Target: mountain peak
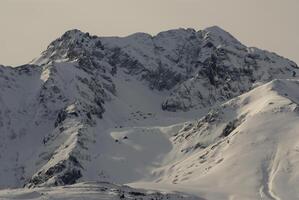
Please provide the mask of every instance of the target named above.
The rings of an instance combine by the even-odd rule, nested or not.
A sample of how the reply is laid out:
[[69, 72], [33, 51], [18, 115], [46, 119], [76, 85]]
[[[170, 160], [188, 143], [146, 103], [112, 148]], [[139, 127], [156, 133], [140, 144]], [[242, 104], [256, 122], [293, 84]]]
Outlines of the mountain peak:
[[[151, 184], [165, 184], [174, 186], [193, 188], [195, 192], [207, 193], [206, 199], [213, 199], [215, 189], [240, 199], [261, 199], [274, 185], [275, 193], [284, 196], [284, 186], [280, 191], [275, 188], [279, 179], [297, 195], [293, 199], [298, 199], [296, 188], [299, 175], [295, 173], [286, 174], [285, 170], [296, 172], [299, 167], [297, 160], [298, 155], [299, 121], [298, 115], [299, 107], [298, 82], [288, 79], [298, 79], [299, 69], [294, 63], [276, 54], [254, 48], [247, 48], [221, 28], [214, 26], [201, 31], [190, 29], [175, 29], [162, 32], [154, 36], [142, 33], [138, 33], [125, 37], [100, 37], [92, 36], [77, 29], [67, 31], [59, 38], [51, 43], [48, 48], [33, 65], [26, 65], [15, 68], [0, 67], [0, 163], [5, 163], [0, 166], [0, 188], [15, 187], [42, 187], [74, 184], [83, 181], [106, 181], [120, 184], [135, 183], [146, 180]], [[134, 199], [127, 196], [121, 194], [119, 199]], [[245, 180], [250, 180], [248, 184], [243, 184]], [[137, 193], [141, 198], [144, 194]]]
[[97, 38], [97, 36], [92, 36], [87, 32], [82, 32], [81, 30], [77, 29], [72, 29], [67, 31], [66, 31], [61, 37], [56, 40], [55, 40], [51, 43], [55, 43], [56, 41], [60, 42], [63, 41], [74, 42], [81, 41], [83, 42], [84, 40], [88, 41], [88, 40]]
[[78, 29], [69, 29], [71, 30], [67, 30], [63, 35], [69, 35], [80, 34], [84, 34], [84, 32]]
[[218, 32], [229, 33], [226, 31], [222, 28], [216, 25], [212, 26], [211, 26], [204, 29], [204, 30], [212, 32]]
[[80, 30], [76, 29], [72, 29], [67, 31], [59, 38], [50, 43], [50, 44], [47, 48], [42, 54], [41, 56], [33, 60], [31, 63], [42, 65], [49, 63], [51, 61], [55, 61], [65, 59], [69, 59], [70, 54], [72, 54], [76, 56], [76, 57], [84, 54], [84, 52], [91, 51], [91, 50], [95, 44], [96, 45], [101, 46], [101, 44], [98, 37], [90, 35], [88, 32], [83, 32]]
[[223, 45], [227, 46], [229, 45], [233, 45], [238, 48], [242, 50], [245, 46], [234, 37], [231, 34], [220, 27], [218, 26], [212, 26], [203, 30], [205, 34], [204, 37], [213, 41], [215, 45], [216, 46]]

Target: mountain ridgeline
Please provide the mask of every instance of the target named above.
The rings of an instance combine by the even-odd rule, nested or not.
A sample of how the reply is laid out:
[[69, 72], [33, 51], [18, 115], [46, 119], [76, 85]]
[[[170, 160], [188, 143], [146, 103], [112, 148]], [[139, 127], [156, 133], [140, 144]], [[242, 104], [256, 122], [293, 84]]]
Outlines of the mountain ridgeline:
[[[67, 32], [60, 38], [51, 43], [47, 50], [37, 59], [32, 63], [40, 65], [46, 65], [64, 60], [68, 62], [74, 61], [80, 67], [87, 72], [94, 73], [95, 70], [99, 73], [108, 78], [117, 74], [119, 69], [133, 76], [146, 83], [151, 89], [161, 91], [166, 90], [171, 92], [168, 97], [161, 103], [162, 110], [173, 111], [186, 111], [194, 107], [203, 107], [210, 106], [218, 102], [222, 102], [247, 91], [251, 88], [254, 83], [269, 81], [275, 78], [282, 78], [291, 77], [296, 74], [298, 68], [296, 64], [289, 60], [272, 53], [255, 48], [247, 47], [242, 44], [227, 32], [218, 27], [211, 27], [201, 31], [196, 31], [192, 29], [179, 29], [162, 32], [154, 36], [143, 33], [137, 33], [124, 38], [114, 37], [102, 37], [91, 36], [87, 33], [83, 33], [78, 30], [72, 30]], [[112, 85], [108, 81], [107, 89], [111, 92], [115, 92]]]
[[[208, 152], [203, 158], [213, 157], [206, 149], [233, 135], [233, 132], [253, 113], [240, 108], [246, 100], [238, 100], [238, 96], [251, 93], [257, 87], [276, 79], [297, 79], [299, 72], [297, 64], [276, 54], [253, 47], [247, 47], [221, 28], [215, 26], [199, 31], [192, 29], [178, 29], [161, 32], [154, 36], [144, 33], [138, 33], [125, 37], [98, 37], [76, 30], [70, 30], [51, 43], [45, 51], [30, 63], [17, 67], [0, 66], [0, 164], [0, 188], [15, 187], [55, 186], [73, 184], [79, 181], [90, 180], [115, 182], [121, 184], [140, 180], [146, 172], [138, 169], [147, 170], [158, 158], [157, 153], [151, 150], [142, 152], [147, 146], [120, 147], [120, 145], [130, 144], [130, 137], [135, 137], [135, 131], [132, 136], [126, 135], [117, 136], [112, 130], [135, 129], [141, 132], [152, 131], [162, 133], [164, 129], [138, 129], [140, 126], [151, 125], [167, 126], [176, 124], [168, 135], [172, 145], [176, 146], [178, 155], [183, 154], [181, 158], [194, 151]], [[156, 175], [166, 173], [174, 185], [182, 175], [178, 167], [168, 166], [159, 173], [150, 172], [152, 178], [159, 182], [167, 179]], [[126, 163], [116, 150], [128, 153], [129, 161], [133, 155], [147, 158]], [[163, 155], [171, 151], [167, 145], [162, 144], [165, 138], [156, 140], [161, 142]], [[288, 84], [295, 88], [296, 83], [273, 82], [274, 86]], [[191, 119], [201, 119], [183, 125], [179, 124]], [[212, 158], [204, 166], [209, 169]], [[169, 161], [177, 156], [170, 156]], [[277, 89], [271, 86], [271, 90]], [[121, 173], [121, 169], [127, 169]]]

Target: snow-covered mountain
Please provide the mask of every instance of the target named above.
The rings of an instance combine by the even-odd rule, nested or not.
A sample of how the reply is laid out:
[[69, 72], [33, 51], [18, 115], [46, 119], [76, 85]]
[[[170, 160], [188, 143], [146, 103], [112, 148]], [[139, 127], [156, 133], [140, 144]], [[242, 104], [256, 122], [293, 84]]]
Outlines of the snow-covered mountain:
[[[68, 31], [60, 38], [52, 42], [44, 52], [30, 63], [14, 68], [0, 65], [0, 188], [17, 187], [24, 186], [28, 188], [66, 185], [87, 181], [104, 181], [158, 190], [187, 192], [208, 199], [277, 199], [287, 196], [291, 199], [299, 198], [296, 188], [298, 181], [298, 147], [296, 142], [299, 94], [297, 76], [299, 69], [295, 63], [274, 53], [243, 45], [230, 34], [218, 27], [211, 27], [204, 30], [179, 29], [162, 32], [154, 36], [143, 33], [138, 33], [125, 37], [98, 37], [76, 30]], [[0, 194], [7, 197], [7, 190]]]
[[51, 43], [47, 50], [39, 57], [33, 61], [34, 64], [45, 65], [53, 62], [70, 61], [77, 61], [80, 66], [87, 70], [91, 71], [95, 68], [108, 76], [116, 76], [118, 71], [123, 71], [128, 74], [134, 75], [140, 80], [144, 82], [152, 89], [160, 91], [166, 90], [171, 91], [163, 101], [162, 108], [169, 111], [186, 110], [196, 107], [200, 108], [213, 105], [218, 102], [222, 102], [238, 95], [250, 89], [253, 83], [270, 81], [275, 78], [285, 78], [292, 77], [293, 73], [297, 73], [298, 68], [295, 63], [272, 53], [255, 48], [246, 47], [228, 33], [220, 28], [215, 26], [197, 32], [192, 29], [179, 29], [162, 32], [154, 36], [143, 33], [137, 33], [124, 38], [112, 37], [97, 37], [75, 30], [68, 31], [59, 39]]
[[298, 90], [299, 80], [274, 80], [212, 109], [208, 114], [196, 121], [186, 123], [171, 139], [173, 147], [165, 157], [163, 166], [155, 169], [153, 173], [158, 176], [153, 185], [153, 181], [132, 184], [139, 187], [158, 188], [168, 187], [176, 188], [193, 193], [201, 194], [209, 199], [299, 199], [297, 187], [299, 180], [298, 170], [299, 170], [298, 138], [299, 118], [299, 95]]

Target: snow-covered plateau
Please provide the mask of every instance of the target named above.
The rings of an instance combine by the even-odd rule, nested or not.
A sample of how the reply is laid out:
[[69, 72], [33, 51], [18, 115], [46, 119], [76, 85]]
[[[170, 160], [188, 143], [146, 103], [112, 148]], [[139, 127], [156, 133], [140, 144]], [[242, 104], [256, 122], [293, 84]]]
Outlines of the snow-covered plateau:
[[299, 199], [299, 71], [297, 64], [277, 54], [244, 45], [227, 32], [215, 26], [199, 31], [188, 29], [177, 29], [162, 32], [154, 36], [144, 33], [138, 33], [125, 37], [98, 37], [76, 30], [70, 30], [51, 43], [41, 55], [29, 63], [19, 67], [0, 66], [0, 199], [129, 199], [152, 200], [176, 199], [235, 200], [294, 200]]

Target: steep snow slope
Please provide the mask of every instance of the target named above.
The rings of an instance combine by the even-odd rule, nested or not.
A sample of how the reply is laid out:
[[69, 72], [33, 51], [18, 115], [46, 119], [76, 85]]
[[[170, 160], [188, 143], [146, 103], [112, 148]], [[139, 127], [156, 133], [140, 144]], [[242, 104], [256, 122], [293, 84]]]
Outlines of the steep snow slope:
[[49, 65], [43, 67], [37, 66], [26, 66], [14, 68], [1, 67], [1, 75], [0, 79], [1, 83], [1, 124], [0, 128], [1, 132], [1, 160], [0, 171], [1, 175], [0, 182], [0, 186], [20, 186], [27, 182], [29, 178], [43, 166], [52, 166], [56, 164], [55, 162], [71, 158], [70, 153], [78, 148], [77, 141], [79, 137], [83, 139], [88, 136], [82, 134], [87, 127], [91, 126], [94, 122], [92, 116], [100, 117], [104, 110], [101, 102], [110, 97], [105, 93], [99, 84], [96, 74], [87, 76], [85, 72], [79, 69], [71, 63], [59, 63], [61, 64]]
[[158, 176], [155, 181], [135, 183], [131, 186], [154, 188], [162, 188], [174, 190], [180, 190], [200, 195], [207, 199], [299, 199], [299, 194], [297, 188], [299, 178], [298, 141], [299, 116], [298, 109], [299, 97], [298, 90], [299, 82], [295, 80], [274, 80], [247, 93], [229, 101], [214, 109], [207, 115], [196, 122], [188, 123], [171, 138], [173, 148], [164, 159], [164, 165], [154, 170], [154, 175]]
[[[273, 53], [244, 46], [231, 35], [218, 27], [213, 27], [200, 31], [189, 29], [179, 29], [162, 32], [155, 36], [139, 33], [124, 38], [112, 37], [96, 37], [76, 30], [68, 31], [60, 38], [52, 42], [43, 54], [30, 64], [15, 68], [0, 66], [0, 188], [25, 186], [31, 188], [74, 184], [83, 181], [106, 181], [162, 189], [186, 191], [211, 199], [250, 198], [276, 199], [284, 194], [284, 186], [291, 188], [286, 193], [292, 198], [299, 197], [294, 188], [296, 180], [280, 172], [284, 169], [291, 169], [290, 175], [296, 177], [296, 158], [291, 149], [293, 144], [287, 139], [295, 134], [297, 118], [297, 81], [288, 79], [297, 77], [298, 69], [296, 64]], [[277, 159], [291, 165], [280, 164], [276, 168]], [[214, 108], [208, 115], [209, 108]], [[275, 168], [279, 171], [272, 172]]]
[[257, 82], [266, 82], [276, 78], [289, 78], [298, 74], [298, 68], [295, 63], [272, 53], [255, 48], [250, 48], [245, 46], [228, 33], [220, 28], [215, 26], [201, 31], [196, 31], [192, 29], [177, 29], [162, 32], [154, 36], [143, 33], [137, 33], [124, 38], [116, 37], [101, 37], [91, 36], [87, 33], [83, 33], [77, 30], [68, 31], [60, 38], [51, 43], [46, 51], [32, 63], [43, 65], [55, 61], [59, 62], [73, 60], [78, 60], [79, 64], [88, 69], [96, 68], [106, 73], [107, 76], [112, 76], [123, 70], [127, 73], [136, 76], [140, 80], [146, 83], [150, 88], [160, 91], [171, 91], [160, 103], [163, 109], [168, 111], [187, 110], [196, 107], [203, 108], [227, 100], [251, 89], [252, 85]]
[[22, 163], [24, 163], [35, 150], [27, 148], [32, 145], [40, 146], [39, 138], [43, 137], [39, 135], [39, 131], [48, 127], [48, 122], [45, 118], [41, 127], [34, 127], [31, 121], [36, 119], [37, 107], [34, 100], [33, 100], [38, 92], [43, 82], [38, 78], [42, 70], [39, 66], [23, 66], [16, 69], [5, 67], [1, 67], [0, 72], [0, 86], [1, 90], [0, 101], [0, 128], [1, 132], [0, 153], [1, 162], [0, 169], [0, 185], [11, 186], [19, 185], [24, 179], [23, 175], [24, 171]]

